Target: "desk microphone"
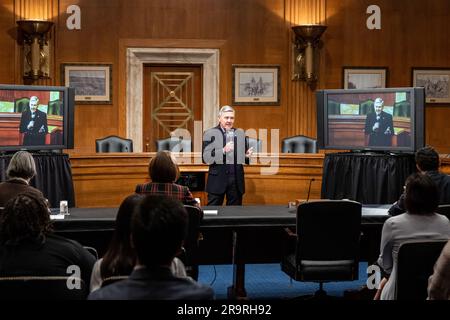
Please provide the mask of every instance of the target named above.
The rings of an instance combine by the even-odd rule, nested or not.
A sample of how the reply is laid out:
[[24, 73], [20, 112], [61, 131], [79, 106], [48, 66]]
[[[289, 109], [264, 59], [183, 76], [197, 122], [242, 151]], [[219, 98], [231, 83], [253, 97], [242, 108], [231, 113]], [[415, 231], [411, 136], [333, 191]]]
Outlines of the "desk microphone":
[[312, 182], [315, 181], [315, 178], [311, 178], [309, 184], [308, 192], [306, 202], [310, 201], [309, 200], [311, 188]]

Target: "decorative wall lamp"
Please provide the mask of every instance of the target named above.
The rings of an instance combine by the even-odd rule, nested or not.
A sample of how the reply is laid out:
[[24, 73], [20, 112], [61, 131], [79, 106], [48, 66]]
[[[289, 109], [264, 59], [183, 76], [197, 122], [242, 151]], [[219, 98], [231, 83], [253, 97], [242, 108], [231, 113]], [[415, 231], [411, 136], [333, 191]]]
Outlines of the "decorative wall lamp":
[[320, 37], [327, 28], [325, 25], [300, 25], [292, 27], [295, 36], [294, 43], [294, 55], [293, 80], [302, 80], [307, 82], [310, 86], [314, 85], [318, 78], [319, 62], [319, 51]]
[[50, 51], [48, 42], [49, 36], [49, 32], [53, 26], [53, 22], [42, 20], [18, 20], [17, 23], [24, 36], [24, 77], [35, 80], [42, 78], [48, 78], [50, 70], [49, 63]]

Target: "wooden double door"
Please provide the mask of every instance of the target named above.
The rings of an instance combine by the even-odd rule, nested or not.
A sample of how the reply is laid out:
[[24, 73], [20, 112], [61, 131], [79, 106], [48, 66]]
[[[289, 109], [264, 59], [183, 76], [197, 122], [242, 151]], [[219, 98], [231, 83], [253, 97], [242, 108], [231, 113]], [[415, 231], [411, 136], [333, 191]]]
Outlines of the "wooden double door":
[[155, 140], [169, 138], [174, 130], [179, 129], [186, 129], [190, 132], [192, 144], [195, 138], [194, 135], [194, 121], [201, 121], [203, 112], [202, 99], [202, 65], [159, 65], [145, 65], [143, 79], [144, 88], [143, 107], [143, 139], [144, 143], [143, 150], [147, 152], [151, 152], [156, 151], [156, 147]]

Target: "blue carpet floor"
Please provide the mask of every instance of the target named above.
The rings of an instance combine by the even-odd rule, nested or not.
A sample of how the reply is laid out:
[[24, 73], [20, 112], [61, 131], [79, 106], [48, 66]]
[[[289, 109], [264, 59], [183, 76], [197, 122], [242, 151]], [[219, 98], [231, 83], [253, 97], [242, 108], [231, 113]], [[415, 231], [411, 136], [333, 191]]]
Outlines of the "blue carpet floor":
[[[288, 299], [304, 295], [312, 294], [319, 288], [319, 284], [315, 283], [291, 281], [289, 277], [281, 271], [280, 264], [246, 264], [246, 276], [245, 283], [248, 299]], [[216, 295], [216, 299], [227, 299], [227, 289], [232, 282], [233, 270], [231, 265], [207, 265], [199, 267], [199, 276], [198, 281], [212, 286]], [[362, 262], [359, 266], [359, 280], [344, 282], [332, 282], [324, 284], [324, 288], [330, 296], [342, 297], [345, 290], [359, 289], [366, 283], [367, 277], [367, 262]]]

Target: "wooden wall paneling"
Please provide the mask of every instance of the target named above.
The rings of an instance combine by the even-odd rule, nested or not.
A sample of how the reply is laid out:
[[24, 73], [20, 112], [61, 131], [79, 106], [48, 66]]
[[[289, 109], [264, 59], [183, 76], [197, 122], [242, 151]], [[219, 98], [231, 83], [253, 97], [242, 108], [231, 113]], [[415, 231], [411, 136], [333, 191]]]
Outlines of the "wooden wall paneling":
[[16, 44], [17, 34], [15, 25], [14, 8], [14, 0], [3, 0], [0, 9], [0, 61], [2, 62], [0, 65], [0, 83], [11, 84], [15, 82], [16, 64]]
[[[323, 82], [322, 76], [319, 72], [319, 80], [315, 87], [310, 88], [304, 81], [289, 81], [287, 90], [289, 99], [288, 104], [287, 121], [288, 127], [286, 136], [292, 136], [300, 134], [312, 137], [316, 137], [316, 119], [315, 88], [320, 87]], [[313, 0], [288, 0], [286, 3], [286, 22], [289, 33], [288, 49], [289, 71], [289, 77], [292, 78], [293, 66], [292, 62], [294, 58], [292, 49], [293, 33], [290, 27], [302, 24], [326, 24], [326, 0], [317, 1]], [[323, 68], [323, 59], [322, 57], [320, 67]]]
[[[368, 1], [338, 0], [288, 0], [282, 1], [260, 0], [215, 0], [213, 5], [207, 1], [156, 0], [152, 1], [135, 0], [131, 3], [125, 0], [80, 0], [76, 3], [81, 7], [81, 30], [67, 30], [66, 25], [67, 14], [65, 9], [74, 2], [70, 0], [4, 0], [0, 9], [0, 57], [3, 62], [0, 68], [0, 83], [23, 83], [21, 46], [16, 43], [17, 30], [15, 20], [25, 16], [30, 17], [34, 8], [55, 22], [52, 41], [54, 48], [53, 79], [39, 81], [34, 84], [61, 84], [59, 64], [67, 62], [113, 63], [113, 105], [79, 105], [76, 110], [75, 145], [74, 153], [93, 152], [95, 138], [124, 132], [123, 93], [122, 81], [126, 70], [120, 66], [123, 53], [119, 43], [123, 39], [166, 41], [166, 39], [206, 41], [210, 39], [218, 39], [227, 43], [221, 50], [220, 87], [220, 105], [231, 103], [231, 64], [280, 64], [282, 78], [281, 107], [251, 106], [237, 106], [237, 124], [244, 128], [281, 128], [280, 137], [301, 134], [315, 136], [316, 127], [315, 102], [314, 92], [302, 82], [291, 81], [292, 65], [291, 25], [303, 23], [325, 23], [329, 27], [322, 37], [324, 43], [321, 53], [320, 77], [316, 88], [340, 88], [342, 84], [342, 65], [365, 66], [385, 66], [389, 68], [388, 82], [389, 86], [411, 86], [411, 67], [448, 67], [450, 59], [450, 26], [449, 22], [450, 2], [446, 0], [438, 0], [425, 2], [418, 0], [380, 0], [375, 3], [381, 7], [382, 30], [367, 30], [366, 25]], [[444, 140], [442, 132], [448, 132], [447, 125], [442, 119], [447, 118], [449, 105], [427, 106], [426, 141], [442, 152], [450, 152], [450, 142]]]
[[[366, 9], [371, 3], [366, 1], [336, 0], [327, 0], [326, 5], [328, 28], [324, 35], [324, 44], [326, 69], [321, 71], [321, 77], [325, 79], [324, 88], [342, 88], [342, 66], [385, 66], [389, 67], [388, 76], [388, 87], [407, 87], [412, 85], [411, 68], [416, 67], [449, 67], [450, 56], [449, 45], [450, 25], [448, 21], [450, 9], [450, 1], [438, 1], [424, 2], [417, 0], [408, 1], [404, 0], [395, 1], [381, 0], [376, 3], [381, 8], [381, 30], [370, 30], [366, 28]], [[449, 131], [448, 126], [443, 119], [449, 116], [448, 105], [426, 105], [426, 143], [435, 146], [440, 153], [450, 153], [450, 142], [444, 141]]]
[[[178, 42], [185, 41], [185, 47], [195, 47], [190, 39], [206, 42], [210, 39], [219, 39], [227, 42], [227, 47], [221, 48], [220, 65], [220, 105], [231, 104], [231, 65], [236, 63], [249, 64], [279, 64], [282, 68], [281, 107], [237, 107], [237, 124], [245, 129], [250, 128], [279, 128], [283, 131], [286, 126], [285, 109], [288, 101], [285, 89], [287, 80], [286, 47], [286, 38], [284, 20], [284, 3], [266, 0], [234, 1], [224, 0], [215, 0], [213, 6], [203, 1], [134, 1], [133, 5], [117, 0], [107, 4], [100, 4], [100, 1], [82, 2], [82, 21], [93, 21], [101, 27], [93, 27], [87, 22], [83, 24], [81, 32], [64, 32], [69, 37], [63, 38], [68, 42], [63, 49], [63, 54], [75, 58], [85, 55], [90, 55], [91, 60], [99, 61], [101, 49], [94, 50], [89, 48], [98, 47], [99, 42], [119, 43], [119, 49], [111, 48], [117, 52], [117, 59], [113, 64], [119, 64], [119, 78], [115, 78], [114, 85], [118, 85], [119, 102], [114, 99], [113, 109], [118, 115], [116, 122], [112, 122], [110, 127], [116, 127], [117, 133], [122, 136], [125, 132], [125, 114], [123, 110], [126, 101], [123, 95], [125, 70], [123, 60], [125, 56], [120, 44], [123, 39], [134, 39], [138, 41], [166, 41], [173, 39]], [[101, 34], [104, 38], [94, 42], [83, 43], [82, 35], [88, 28]], [[88, 151], [93, 143], [83, 135], [75, 138], [77, 151]], [[90, 123], [87, 119], [92, 117], [89, 110], [96, 106], [83, 106], [84, 114], [80, 114], [81, 119], [77, 123]], [[84, 130], [106, 133], [110, 130], [101, 126], [91, 127], [84, 126]], [[92, 11], [96, 12], [100, 19], [94, 19]], [[106, 19], [102, 17], [114, 17], [114, 22]], [[105, 25], [116, 31], [104, 30]], [[268, 120], [263, 122], [255, 114]], [[165, 46], [177, 47], [179, 43]], [[61, 62], [68, 59], [59, 56]], [[65, 7], [69, 1], [63, 1]], [[69, 54], [69, 48], [75, 50]], [[75, 49], [73, 43], [78, 44]], [[80, 126], [76, 125], [76, 131]]]

